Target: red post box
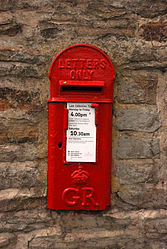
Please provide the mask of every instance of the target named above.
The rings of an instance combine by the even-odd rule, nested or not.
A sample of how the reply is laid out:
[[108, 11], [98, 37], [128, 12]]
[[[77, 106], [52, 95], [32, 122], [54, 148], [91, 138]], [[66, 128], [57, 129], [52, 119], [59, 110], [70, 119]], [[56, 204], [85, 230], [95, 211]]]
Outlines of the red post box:
[[90, 45], [74, 45], [62, 51], [54, 60], [49, 71], [50, 85], [50, 98], [48, 102], [49, 115], [48, 154], [48, 185], [47, 208], [57, 210], [103, 210], [110, 206], [111, 170], [111, 143], [112, 121], [113, 83], [115, 76], [115, 72], [111, 61], [107, 55], [99, 49]]

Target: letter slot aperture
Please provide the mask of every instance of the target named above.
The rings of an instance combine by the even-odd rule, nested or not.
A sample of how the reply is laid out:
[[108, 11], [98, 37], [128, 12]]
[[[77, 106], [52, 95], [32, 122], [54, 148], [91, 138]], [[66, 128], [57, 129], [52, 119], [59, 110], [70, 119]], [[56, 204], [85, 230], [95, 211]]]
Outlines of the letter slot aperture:
[[96, 93], [103, 93], [104, 87], [104, 82], [100, 81], [60, 81], [60, 88], [62, 93], [68, 93], [68, 92], [76, 94], [77, 93], [81, 93], [86, 94], [91, 92]]

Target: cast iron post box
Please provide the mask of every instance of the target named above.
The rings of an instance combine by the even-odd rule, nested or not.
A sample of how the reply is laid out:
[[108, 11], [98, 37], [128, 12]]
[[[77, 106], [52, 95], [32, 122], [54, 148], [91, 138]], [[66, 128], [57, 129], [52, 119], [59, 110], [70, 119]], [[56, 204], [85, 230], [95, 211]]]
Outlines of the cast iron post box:
[[50, 82], [50, 98], [48, 102], [49, 119], [48, 144], [48, 183], [47, 206], [49, 209], [60, 210], [103, 210], [110, 206], [111, 170], [111, 143], [112, 121], [113, 83], [115, 76], [115, 72], [112, 63], [107, 55], [99, 49], [90, 45], [74, 45], [62, 51], [54, 60], [50, 68], [49, 74]]

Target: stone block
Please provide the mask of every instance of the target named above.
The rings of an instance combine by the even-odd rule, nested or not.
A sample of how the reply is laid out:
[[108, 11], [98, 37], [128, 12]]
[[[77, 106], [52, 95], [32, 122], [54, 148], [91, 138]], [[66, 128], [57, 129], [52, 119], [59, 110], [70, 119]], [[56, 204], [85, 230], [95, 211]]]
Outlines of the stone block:
[[9, 36], [15, 36], [20, 33], [22, 32], [22, 28], [21, 24], [17, 23], [13, 15], [8, 13], [2, 13], [1, 11], [0, 22], [0, 36], [4, 35]]
[[123, 229], [125, 226], [129, 224], [129, 220], [126, 219], [121, 222], [119, 219], [113, 219], [109, 217], [105, 217], [100, 215], [99, 216], [95, 216], [90, 214], [80, 214], [71, 213], [67, 214], [64, 214], [62, 217], [62, 226], [69, 233], [73, 231], [74, 233], [77, 232], [78, 228], [79, 227], [81, 231], [84, 231], [88, 229], [92, 230], [92, 232], [97, 232], [102, 229], [103, 230], [113, 230], [111, 229], [119, 230]]
[[28, 209], [36, 207], [40, 206], [38, 205], [45, 205], [46, 189], [43, 187], [36, 187], [38, 188], [33, 188], [27, 189], [29, 188], [17, 189], [16, 188], [1, 190], [0, 193], [0, 212], [3, 212], [24, 209]]
[[116, 125], [118, 129], [122, 131], [123, 130], [136, 131], [155, 132], [161, 125], [156, 108], [154, 107], [150, 109], [142, 108], [137, 108], [119, 109], [116, 113]]
[[146, 219], [144, 223], [145, 232], [148, 239], [149, 238], [162, 240], [166, 240], [167, 238], [167, 232], [166, 234], [167, 228], [167, 219], [166, 217], [162, 217], [160, 218], [150, 219]]
[[117, 2], [116, 2], [113, 0], [109, 3], [113, 4], [113, 6], [118, 7], [126, 8], [126, 10], [132, 11], [133, 9], [134, 13], [135, 13], [143, 17], [147, 18], [151, 18], [155, 17], [159, 15], [164, 15], [165, 13], [165, 7], [166, 9], [165, 1], [161, 0], [159, 2], [153, 1], [151, 1], [151, 9], [150, 6], [150, 2], [149, 2], [146, 0], [137, 0], [139, 1], [131, 0], [133, 1], [128, 0], [124, 1], [125, 0], [120, 0]]
[[148, 240], [148, 243], [147, 241], [145, 245], [146, 247], [145, 248], [151, 249], [149, 248], [154, 249], [166, 249], [167, 247], [167, 242], [165, 241], [161, 241], [158, 239], [159, 240], [153, 239], [152, 240]]
[[155, 173], [156, 168], [154, 164], [146, 162], [144, 163], [137, 163], [133, 162], [119, 161], [118, 164], [116, 171], [116, 175], [119, 179], [120, 184], [134, 184], [148, 182], [152, 182], [156, 180], [157, 180], [157, 173]]
[[46, 59], [47, 59], [47, 56], [39, 55], [30, 53], [20, 50], [14, 50], [4, 49], [0, 49], [0, 61], [9, 62], [18, 62], [30, 64], [34, 64], [39, 65], [44, 64]]
[[41, 73], [40, 75], [39, 69], [35, 68], [35, 66], [26, 65], [17, 63], [17, 66], [14, 62], [13, 64], [11, 63], [10, 63], [5, 62], [1, 63], [0, 73], [0, 77], [12, 77], [29, 78], [41, 78]]
[[48, 229], [48, 227], [54, 226], [54, 230], [58, 229], [57, 230], [58, 233], [61, 233], [59, 227], [59, 214], [55, 214], [54, 218], [47, 208], [45, 208], [45, 204], [43, 207], [41, 204], [41, 207], [36, 207], [35, 209], [23, 210], [15, 212], [16, 211], [12, 211], [8, 213], [4, 213], [0, 215], [1, 222], [0, 223], [0, 232], [25, 232], [27, 233], [34, 230]]
[[[143, 249], [145, 244], [143, 239], [134, 239], [129, 235], [124, 235], [120, 236], [115, 234], [116, 235], [112, 237], [110, 233], [110, 237], [102, 233], [103, 234], [97, 234], [96, 238], [92, 239], [86, 238], [72, 240], [68, 242], [62, 241], [59, 238], [47, 237], [34, 238], [29, 244], [29, 248], [32, 249], [39, 249], [37, 248], [44, 249], [53, 249], [51, 248], [58, 249], [77, 249], [81, 248], [88, 249], [105, 249], [112, 248], [121, 249], [123, 248], [130, 249], [133, 247], [136, 249]], [[76, 237], [77, 239], [77, 234]]]
[[26, 8], [25, 9], [34, 7], [35, 8], [39, 7], [41, 2], [41, 0], [39, 0], [35, 1], [35, 2], [31, 0], [32, 1], [25, 1], [27, 0], [23, 1], [22, 0], [16, 1], [17, 0], [12, 1], [12, 2], [8, 0], [4, 2], [5, 1], [1, 0], [0, 3], [0, 11], [3, 11], [15, 9], [22, 9]]
[[0, 144], [13, 142], [17, 144], [18, 143], [29, 142], [33, 142], [37, 141], [38, 134], [37, 125], [36, 123], [25, 119], [16, 119], [12, 118], [14, 119], [0, 119], [1, 120], [0, 135]]
[[37, 148], [34, 144], [28, 143], [24, 143], [19, 145], [8, 144], [0, 145], [0, 161], [3, 162], [9, 162], [20, 161], [18, 162], [32, 161], [38, 158], [38, 153]]
[[150, 41], [155, 41], [153, 40], [161, 42], [167, 41], [167, 26], [166, 22], [162, 22], [162, 21], [160, 22], [155, 22], [151, 23], [149, 22], [148, 24], [144, 24], [140, 27], [141, 31], [141, 35], [145, 40]]
[[9, 247], [10, 246], [11, 246], [10, 248], [15, 247], [16, 241], [17, 239], [15, 235], [11, 233], [0, 233], [0, 248], [4, 249], [8, 249]]
[[38, 170], [38, 165], [35, 163], [31, 161], [27, 161], [29, 162], [19, 162], [11, 163], [7, 162], [3, 163], [0, 163], [0, 173], [1, 177], [0, 186], [0, 190], [10, 188], [20, 188], [31, 187], [39, 185], [40, 183], [38, 179], [39, 175]]
[[145, 138], [132, 137], [124, 136], [120, 136], [118, 142], [118, 151], [117, 155], [119, 159], [149, 159], [154, 157], [155, 156], [159, 156], [160, 150], [159, 144], [159, 140], [157, 139], [154, 140]]
[[[40, 102], [39, 101], [39, 93], [37, 92], [30, 92], [26, 90], [14, 89], [6, 87], [2, 88], [0, 88], [0, 111], [4, 111], [10, 109], [19, 109], [24, 110], [30, 113], [36, 112], [40, 112], [42, 111], [42, 107]], [[25, 113], [23, 118], [25, 119]]]
[[157, 209], [167, 209], [167, 200], [165, 197], [167, 194], [167, 190], [164, 188], [159, 188], [153, 185], [148, 183], [149, 184], [144, 183], [144, 184], [133, 185], [129, 185], [125, 188], [122, 188], [122, 189], [118, 191], [118, 195], [121, 199], [124, 202], [135, 207], [140, 208], [145, 208], [150, 209], [148, 208]]
[[43, 38], [47, 39], [51, 38], [52, 39], [56, 38], [59, 34], [65, 30], [65, 26], [63, 25], [64, 24], [60, 25], [56, 23], [51, 20], [44, 20], [39, 23], [40, 31], [40, 33]]
[[144, 70], [140, 70], [136, 71], [132, 71], [124, 72], [123, 76], [119, 76], [118, 81], [119, 81], [118, 90], [118, 100], [120, 103], [133, 104], [156, 104], [156, 91], [158, 80], [158, 76], [156, 73], [152, 73]]

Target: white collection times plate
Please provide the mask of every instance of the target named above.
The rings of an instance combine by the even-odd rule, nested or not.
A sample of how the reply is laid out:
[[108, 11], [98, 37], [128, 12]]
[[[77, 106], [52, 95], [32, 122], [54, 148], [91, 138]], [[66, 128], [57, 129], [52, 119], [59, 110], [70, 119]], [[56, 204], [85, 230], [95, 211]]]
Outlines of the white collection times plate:
[[67, 103], [68, 115], [68, 129], [66, 132], [66, 161], [69, 162], [96, 162], [96, 136], [95, 115], [95, 108], [91, 108], [91, 103]]

